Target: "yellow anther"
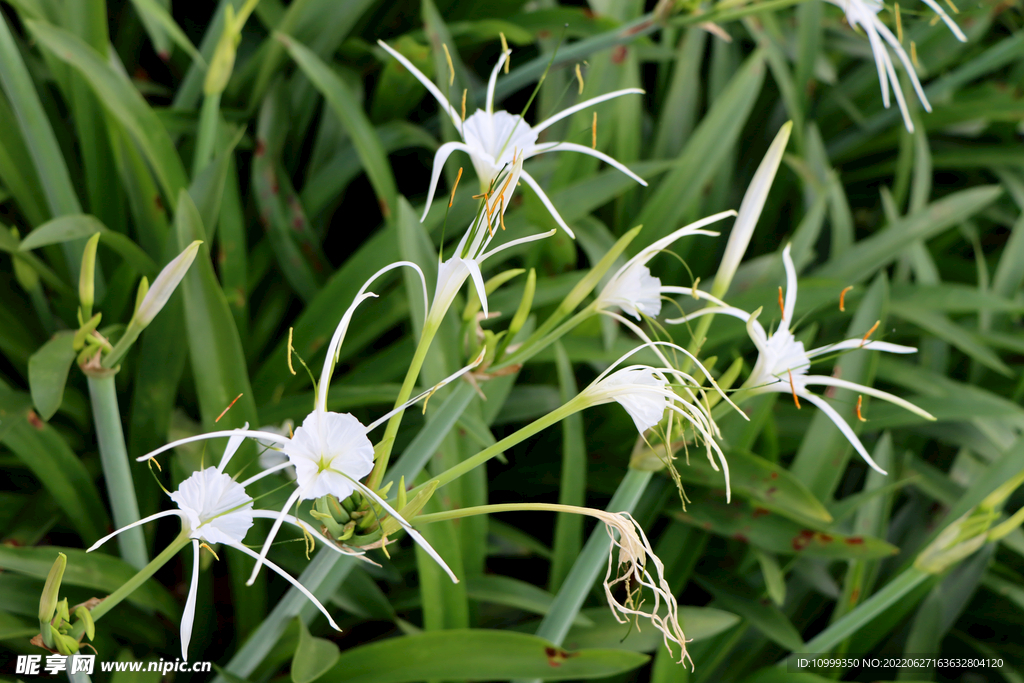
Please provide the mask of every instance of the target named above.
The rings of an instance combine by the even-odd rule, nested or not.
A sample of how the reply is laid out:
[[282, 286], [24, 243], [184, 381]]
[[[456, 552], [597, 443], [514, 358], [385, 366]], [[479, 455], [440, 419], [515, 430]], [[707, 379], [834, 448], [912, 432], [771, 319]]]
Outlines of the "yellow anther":
[[592, 149], [596, 149], [597, 135], [597, 112], [595, 111], [592, 118]]
[[868, 421], [862, 416], [861, 408], [862, 409], [863, 396], [859, 394], [856, 409], [856, 414], [859, 421], [864, 422]]
[[449, 84], [450, 88], [454, 83], [455, 77], [455, 72], [453, 62], [448, 48], [446, 44], [442, 44], [446, 59], [449, 70]]
[[917, 55], [916, 43], [912, 40], [910, 43], [911, 51], [911, 59], [915, 69], [920, 69], [920, 66]]
[[504, 65], [504, 73], [507, 74], [509, 73], [510, 65], [510, 57], [508, 45], [506, 38], [503, 32], [499, 32], [499, 36], [501, 41], [502, 46], [502, 50], [507, 56]]
[[296, 375], [296, 371], [294, 370], [292, 362], [293, 344], [293, 327], [289, 327], [288, 341], [287, 354], [287, 365], [292, 376]]
[[577, 78], [578, 82], [578, 94], [582, 94], [584, 89], [584, 82], [581, 70], [580, 64], [578, 62], [575, 66], [575, 74]]
[[900, 8], [898, 3], [895, 3], [894, 13], [897, 31], [898, 42], [902, 44], [903, 40], [903, 30], [902, 26]]
[[211, 547], [206, 543], [204, 542], [200, 544], [200, 549], [205, 549], [208, 551], [219, 561], [219, 557]]
[[694, 282], [691, 288], [692, 296], [695, 300], [699, 300], [698, 289], [701, 277], [697, 277]]
[[952, 10], [955, 14], [960, 14], [959, 10], [952, 0], [946, 0], [947, 3]]
[[461, 103], [461, 117], [464, 122], [466, 115], [466, 105], [467, 95], [468, 89], [464, 89], [462, 96]]

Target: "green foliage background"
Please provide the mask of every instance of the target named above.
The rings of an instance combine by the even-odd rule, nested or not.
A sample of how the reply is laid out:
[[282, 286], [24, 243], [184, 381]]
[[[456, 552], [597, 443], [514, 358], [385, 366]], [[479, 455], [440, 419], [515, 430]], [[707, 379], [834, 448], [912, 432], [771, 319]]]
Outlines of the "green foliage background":
[[[130, 457], [138, 456], [179, 436], [211, 430], [224, 407], [241, 395], [216, 428], [299, 422], [313, 404], [310, 379], [287, 369], [287, 339], [312, 367], [359, 286], [375, 269], [402, 257], [429, 266], [470, 220], [477, 188], [465, 157], [450, 160], [430, 216], [419, 224], [433, 152], [455, 132], [415, 80], [374, 44], [382, 37], [442, 84], [449, 76], [442, 43], [454, 60], [453, 101], [468, 91], [467, 111], [480, 104], [502, 32], [514, 50], [510, 74], [498, 80], [498, 101], [520, 112], [556, 47], [558, 53], [527, 118], [537, 121], [579, 99], [630, 86], [647, 92], [597, 106], [596, 145], [649, 180], [647, 189], [586, 156], [552, 153], [527, 162], [579, 238], [553, 237], [489, 262], [489, 277], [510, 266], [537, 270], [531, 321], [541, 321], [627, 229], [643, 224], [633, 252], [693, 219], [737, 206], [769, 143], [787, 119], [795, 123], [787, 153], [728, 299], [734, 306], [774, 311], [783, 245], [792, 240], [801, 275], [798, 338], [818, 345], [861, 334], [880, 319], [879, 337], [919, 347], [910, 358], [853, 353], [836, 362], [842, 378], [894, 390], [938, 417], [930, 424], [887, 404], [866, 401], [859, 433], [889, 476], [871, 474], [825, 415], [773, 393], [749, 403], [750, 421], [722, 418], [723, 444], [733, 469], [734, 501], [726, 508], [721, 480], [699, 455], [678, 464], [689, 502], [684, 513], [671, 479], [658, 473], [633, 505], [679, 598], [696, 672], [677, 666], [646, 621], [631, 630], [613, 621], [597, 586], [563, 644], [586, 653], [568, 660], [531, 637], [579, 555], [592, 524], [533, 513], [430, 525], [427, 536], [464, 580], [456, 586], [408, 543], [378, 570], [306, 557], [299, 541], [274, 549], [279, 562], [321, 595], [346, 631], [339, 636], [272, 574], [245, 588], [249, 560], [204, 555], [192, 656], [225, 667], [218, 680], [391, 681], [618, 676], [615, 680], [689, 681], [798, 680], [769, 667], [791, 652], [996, 657], [1002, 669], [975, 669], [971, 680], [1024, 681], [1024, 536], [1019, 528], [934, 575], [910, 567], [935, 535], [1023, 470], [1024, 154], [1024, 36], [1019, 2], [964, 2], [955, 17], [970, 39], [962, 44], [917, 1], [901, 8], [906, 45], [912, 40], [934, 112], [923, 112], [909, 93], [917, 132], [905, 131], [897, 109], [883, 110], [867, 41], [821, 0], [563, 4], [553, 2], [262, 0], [246, 25], [226, 91], [204, 109], [203, 80], [229, 4], [134, 0], [6, 0], [0, 8], [0, 407], [0, 643], [10, 654], [31, 652], [39, 594], [59, 545], [70, 558], [62, 592], [72, 604], [111, 592], [133, 573], [109, 544], [101, 555], [81, 552], [112, 526], [83, 373], [28, 382], [71, 361], [60, 331], [74, 329], [82, 239], [35, 247], [21, 239], [54, 220], [75, 236], [102, 230], [96, 304], [108, 337], [129, 317], [139, 276], [150, 277], [194, 238], [206, 240], [182, 288], [124, 359], [115, 381]], [[509, 376], [482, 382], [486, 403], [467, 386], [449, 388], [406, 417], [394, 453], [444, 468], [553, 409], [636, 342], [613, 324], [582, 326]], [[615, 405], [592, 409], [538, 435], [443, 491], [436, 509], [492, 502], [558, 501], [604, 508], [626, 474], [637, 436], [628, 416]], [[371, 419], [391, 407], [413, 352], [417, 292], [395, 275], [359, 315], [343, 348], [329, 408]], [[190, 561], [181, 555], [97, 627], [100, 658], [173, 656]], [[726, 240], [688, 237], [653, 268], [664, 282], [683, 285], [714, 276]], [[740, 357], [749, 369], [753, 348], [737, 321], [716, 320], [700, 353], [718, 376]], [[505, 221], [513, 236], [555, 227], [535, 195], [525, 189]], [[423, 372], [427, 386], [469, 360], [455, 325]], [[492, 293], [490, 330], [504, 330], [523, 295], [525, 274]], [[140, 511], [150, 515], [166, 504], [154, 478], [132, 460]], [[590, 144], [592, 115], [588, 109], [550, 130], [551, 138]], [[203, 450], [162, 459], [168, 488], [199, 467]], [[144, 529], [151, 556], [174, 537], [176, 521]], [[951, 680], [927, 667], [884, 674], [902, 680]], [[853, 424], [855, 396], [839, 390], [831, 401]], [[445, 224], [445, 201], [460, 164], [467, 170]], [[1019, 490], [996, 508], [1011, 516], [1024, 501]], [[847, 670], [843, 680], [876, 680], [880, 673]], [[710, 20], [730, 35], [731, 43], [702, 26]], [[260, 500], [261, 508], [281, 505], [280, 491]], [[692, 341], [681, 326], [670, 331], [682, 345]], [[575, 64], [581, 64], [585, 91], [578, 96]], [[211, 148], [195, 151], [204, 128]]]

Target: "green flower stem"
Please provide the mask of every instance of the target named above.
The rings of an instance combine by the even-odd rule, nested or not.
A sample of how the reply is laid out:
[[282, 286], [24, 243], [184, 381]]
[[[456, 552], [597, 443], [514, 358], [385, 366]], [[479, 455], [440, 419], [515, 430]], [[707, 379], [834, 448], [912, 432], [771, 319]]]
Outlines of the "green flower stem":
[[[822, 654], [830, 651], [865, 626], [871, 621], [927, 580], [934, 578], [932, 574], [910, 567], [861, 604], [806, 643], [800, 652], [810, 654]], [[779, 665], [785, 667], [785, 659]]]
[[203, 168], [207, 165], [214, 155], [214, 148], [218, 129], [221, 94], [220, 91], [206, 95], [201, 108], [196, 146], [193, 158], [192, 171], [192, 177], [196, 178]]
[[494, 366], [493, 370], [497, 370], [511, 365], [524, 363], [556, 341], [593, 315], [597, 314], [597, 304], [596, 300], [550, 332], [543, 327], [539, 329], [524, 342], [521, 347]]
[[[396, 407], [401, 405], [409, 399], [415, 386], [432, 341], [441, 324], [441, 319], [446, 311], [436, 315], [432, 309], [426, 319], [423, 331], [395, 403]], [[376, 461], [373, 469], [366, 483], [371, 490], [376, 490], [380, 485], [387, 468], [394, 441], [401, 423], [404, 410], [391, 417], [386, 426], [384, 434], [379, 444], [379, 451], [376, 455]]]
[[[105, 482], [112, 510], [115, 528], [120, 528], [139, 520], [140, 516], [120, 417], [113, 373], [103, 376], [88, 376], [89, 390]], [[117, 537], [121, 558], [139, 570], [147, 564], [148, 559], [142, 527], [135, 527], [124, 532]]]
[[[178, 537], [167, 546], [159, 555], [146, 565], [136, 574], [90, 611], [93, 621], [98, 620], [122, 601], [138, 588], [183, 548], [189, 544], [190, 539], [187, 531], [183, 530]], [[73, 638], [80, 638], [84, 632], [85, 626], [80, 620], [75, 625], [70, 634]]]
[[436, 481], [439, 488], [460, 477], [522, 441], [557, 423], [566, 417], [582, 409], [588, 405], [585, 399], [581, 399], [582, 394], [560, 407], [474, 455], [433, 478], [428, 483], [420, 485], [407, 494], [410, 499], [419, 493], [422, 489]]
[[505, 512], [530, 511], [543, 511], [563, 513], [570, 513], [577, 512], [584, 515], [583, 508], [576, 506], [548, 503], [511, 503], [509, 504], [493, 504], [462, 508], [433, 513], [421, 514], [409, 521], [414, 524], [424, 524], [481, 515]]
[[124, 332], [110, 352], [103, 356], [101, 364], [104, 368], [111, 369], [115, 368], [119, 362], [127, 352], [131, 346], [137, 339], [143, 330], [144, 326], [137, 324], [134, 317], [126, 327]]

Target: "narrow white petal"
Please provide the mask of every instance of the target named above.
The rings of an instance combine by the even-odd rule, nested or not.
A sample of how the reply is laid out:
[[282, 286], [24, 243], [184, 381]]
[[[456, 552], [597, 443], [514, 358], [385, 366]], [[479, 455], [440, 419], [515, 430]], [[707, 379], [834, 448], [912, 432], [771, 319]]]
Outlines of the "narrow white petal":
[[109, 540], [124, 531], [142, 525], [160, 518], [171, 516], [178, 516], [185, 520], [184, 514], [179, 510], [168, 510], [153, 514], [137, 521], [129, 524], [105, 536], [97, 541], [87, 549], [87, 552], [91, 552], [101, 546]]
[[440, 556], [425, 539], [380, 496], [363, 484], [353, 480], [353, 482], [363, 493], [371, 498], [376, 502], [398, 522], [421, 548], [445, 571], [454, 583], [460, 582], [456, 576]]
[[797, 274], [795, 266], [791, 256], [791, 244], [787, 244], [783, 251], [783, 260], [786, 273], [786, 288], [781, 325], [788, 329], [791, 325], [794, 313], [798, 289], [797, 280]]
[[200, 545], [198, 540], [192, 539], [193, 565], [190, 587], [185, 606], [180, 626], [180, 636], [183, 661], [188, 661], [188, 648], [194, 623], [199, 575], [199, 561]]
[[265, 477], [291, 466], [293, 465], [289, 460], [269, 468], [243, 481], [240, 485], [244, 488], [253, 483]]
[[931, 421], [937, 420], [934, 416], [910, 402], [892, 394], [875, 388], [828, 376], [813, 375], [804, 377], [802, 382], [806, 385], [823, 385], [846, 389], [878, 398], [890, 402]]
[[[244, 433], [239, 433], [230, 437], [219, 465], [218, 466], [218, 471], [223, 472], [225, 468], [246, 437]], [[249, 426], [248, 421], [243, 426], [242, 431], [247, 430]]]
[[725, 305], [727, 306], [716, 306], [703, 308], [676, 319], [667, 319], [665, 322], [669, 324], [681, 324], [702, 316], [710, 314], [721, 314], [737, 318], [745, 322], [750, 318], [750, 314], [740, 309]]
[[875, 24], [870, 19], [860, 22], [868, 37], [876, 67], [881, 89], [884, 107], [888, 109], [890, 105], [889, 94], [889, 84], [886, 69], [886, 61], [890, 60], [884, 45], [878, 36]]
[[696, 235], [719, 236], [717, 232], [700, 230], [703, 227], [719, 221], [731, 216], [736, 216], [736, 210], [726, 210], [701, 219], [680, 228], [647, 246], [630, 259], [617, 273], [623, 272], [637, 262], [646, 263], [657, 254], [684, 236]]
[[[931, 112], [931, 106], [925, 94], [922, 86], [917, 76], [916, 71], [912, 62], [900, 43], [887, 26], [875, 17], [879, 25], [879, 32], [885, 40], [893, 49], [897, 54], [906, 71], [910, 77], [915, 91], [927, 112]], [[895, 73], [890, 68], [890, 74]], [[903, 94], [899, 92], [898, 97]], [[895, 77], [893, 79], [895, 85]], [[891, 58], [889, 62], [891, 65]]]
[[493, 249], [477, 259], [477, 263], [482, 263], [487, 259], [496, 254], [504, 250], [523, 244], [546, 238], [554, 235], [557, 231], [553, 229], [547, 232], [535, 234], [509, 241]]
[[644, 90], [637, 88], [630, 88], [612, 92], [589, 99], [561, 111], [537, 125], [533, 127], [534, 132], [539, 133], [554, 123], [567, 117], [579, 111], [595, 105], [601, 102], [628, 94], [645, 94]]
[[[891, 58], [887, 56], [885, 63], [888, 71], [890, 75], [893, 86], [893, 90], [906, 128], [910, 133], [914, 133], [914, 125], [909, 112], [905, 98], [904, 98], [901, 85], [898, 80]], [[925, 99], [922, 101], [926, 110], [930, 111], [930, 106]], [[912, 80], [916, 82], [916, 75], [911, 70], [910, 75]]]
[[471, 150], [463, 142], [449, 142], [441, 145], [436, 152], [434, 157], [431, 178], [427, 196], [426, 205], [420, 220], [423, 222], [428, 214], [444, 164], [453, 151], [460, 150], [471, 155]]
[[967, 42], [967, 37], [953, 20], [935, 0], [922, 0], [937, 13], [959, 41], [963, 42]]
[[877, 465], [850, 426], [826, 400], [812, 393], [800, 391], [798, 395], [817, 406], [830, 418], [870, 467], [881, 474], [885, 475], [888, 473]]
[[721, 307], [729, 307], [729, 305], [722, 300], [714, 296], [709, 293], [699, 289], [695, 290], [689, 287], [669, 286], [662, 286], [661, 291], [666, 294], [674, 294], [688, 296], [710, 301]]
[[238, 435], [283, 444], [288, 443], [288, 437], [273, 433], [255, 430], [239, 430], [221, 430], [184, 438], [165, 445], [137, 459], [137, 461], [142, 462], [152, 458], [159, 454], [185, 444], [214, 438], [231, 437]]
[[866, 340], [859, 339], [850, 339], [817, 348], [807, 352], [808, 358], [813, 358], [833, 352], [837, 351], [862, 348], [868, 350], [881, 351], [891, 353], [905, 354], [916, 353], [917, 348], [880, 341], [870, 340]]
[[436, 85], [413, 65], [409, 60], [386, 44], [383, 40], [377, 40], [378, 44], [409, 70], [412, 75], [432, 94], [439, 104], [444, 112], [450, 116], [456, 128], [460, 130], [462, 122], [456, 113], [448, 98], [438, 89]]
[[579, 144], [568, 142], [553, 142], [538, 145], [533, 148], [531, 156], [554, 151], [572, 151], [591, 156], [599, 159], [611, 166], [622, 172], [640, 184], [646, 187], [649, 184], [626, 166], [612, 157], [598, 150]]
[[263, 563], [271, 564], [265, 558], [273, 541], [289, 510], [292, 506], [299, 498], [302, 492], [302, 488], [297, 488], [289, 497], [275, 521], [261, 549], [254, 567], [246, 585], [251, 586], [254, 582]]
[[241, 544], [231, 544], [232, 547], [252, 557], [265, 564], [272, 570], [284, 578], [303, 594], [308, 599], [324, 614], [332, 628], [338, 631], [342, 630], [335, 622], [327, 610], [315, 596], [296, 579], [270, 560], [263, 558], [262, 559], [252, 550]]
[[[357, 558], [366, 562], [379, 566], [376, 562], [365, 556], [365, 551], [361, 551], [354, 548], [350, 550], [344, 549], [310, 525], [289, 514], [284, 516], [284, 521], [307, 532], [314, 538], [332, 550], [340, 554]], [[251, 515], [255, 518], [268, 519], [276, 519], [279, 513], [269, 510], [253, 510]]]
[[506, 60], [511, 55], [511, 50], [502, 52], [497, 63], [493, 68], [489, 78], [486, 99], [486, 110], [488, 114], [493, 113], [493, 106], [496, 81], [499, 72]]
[[559, 225], [571, 238], [575, 239], [575, 235], [563, 219], [547, 195], [533, 177], [524, 170], [520, 176], [534, 191], [552, 216]]
[[430, 389], [409, 400], [368, 425], [365, 429], [367, 433], [388, 420], [394, 415], [402, 411], [426, 397], [441, 387], [457, 379], [466, 373], [477, 367], [484, 359], [486, 350], [482, 350], [476, 359], [471, 363], [441, 381]]

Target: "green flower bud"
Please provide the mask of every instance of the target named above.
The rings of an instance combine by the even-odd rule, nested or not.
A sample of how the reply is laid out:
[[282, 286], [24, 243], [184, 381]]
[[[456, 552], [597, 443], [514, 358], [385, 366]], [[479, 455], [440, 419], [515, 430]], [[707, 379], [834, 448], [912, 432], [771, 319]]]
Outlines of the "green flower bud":
[[162, 309], [184, 277], [188, 269], [194, 260], [202, 241], [196, 240], [163, 268], [138, 304], [130, 325], [135, 326], [140, 331], [146, 327]]
[[90, 610], [83, 605], [79, 605], [75, 610], [75, 614], [78, 620], [84, 623], [85, 633], [89, 640], [94, 640], [95, 636], [95, 625]]
[[87, 242], [83, 254], [79, 285], [79, 296], [84, 318], [91, 318], [94, 299], [94, 277], [97, 248], [101, 233], [96, 232]]
[[38, 617], [42, 624], [48, 623], [53, 617], [57, 607], [59, 590], [67, 562], [66, 554], [58, 553], [58, 557], [55, 561], [47, 577], [41, 597]]
[[241, 31], [259, 0], [247, 0], [236, 16], [233, 6], [229, 3], [225, 7], [225, 20], [222, 34], [211, 59], [204, 84], [204, 94], [208, 96], [221, 93], [226, 87], [233, 70], [236, 54], [236, 50], [241, 38]]
[[140, 281], [135, 304], [133, 311], [133, 317], [136, 315], [149, 290], [149, 282], [147, 277], [143, 276]]

